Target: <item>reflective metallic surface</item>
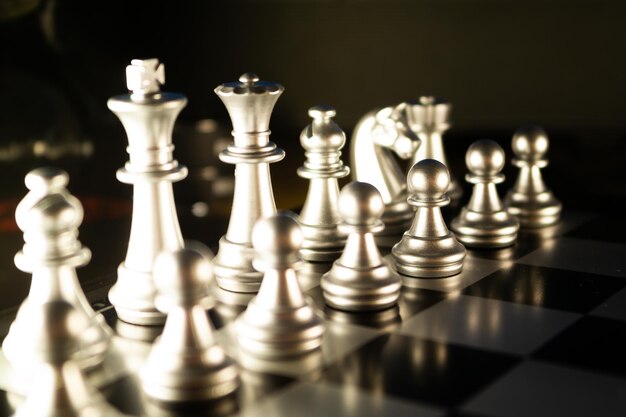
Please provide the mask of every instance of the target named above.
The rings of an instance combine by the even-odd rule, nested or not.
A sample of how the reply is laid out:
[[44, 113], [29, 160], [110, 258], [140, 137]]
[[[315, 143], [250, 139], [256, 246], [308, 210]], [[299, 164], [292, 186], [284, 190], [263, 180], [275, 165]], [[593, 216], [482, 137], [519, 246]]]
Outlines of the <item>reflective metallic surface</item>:
[[155, 282], [159, 291], [156, 301], [159, 309], [167, 313], [167, 320], [161, 336], [156, 340], [140, 373], [144, 391], [151, 398], [166, 402], [175, 402], [213, 400], [231, 394], [238, 386], [238, 376], [234, 362], [226, 356], [224, 351], [216, 342], [213, 334], [214, 330], [207, 316], [205, 306], [209, 297], [207, 285], [211, 277], [210, 263], [197, 252], [189, 249], [183, 249], [176, 252], [163, 252], [155, 261]]
[[377, 240], [380, 245], [390, 248], [394, 244], [410, 224], [413, 214], [413, 209], [406, 203], [407, 191], [404, 171], [399, 167], [394, 157], [394, 153], [402, 159], [410, 159], [422, 142], [410, 128], [407, 113], [407, 102], [399, 105], [372, 111], [362, 117], [355, 128], [351, 141], [351, 164], [354, 179], [361, 182], [366, 182], [375, 186], [381, 194], [385, 205], [385, 212], [381, 218], [386, 228], [377, 235]]
[[304, 234], [303, 246], [300, 252], [303, 260], [317, 262], [331, 262], [340, 256], [346, 241], [345, 234], [340, 232], [337, 227], [341, 220], [337, 208], [337, 202], [339, 195], [338, 179], [349, 175], [350, 170], [341, 161], [341, 150], [345, 144], [345, 134], [332, 119], [336, 113], [334, 108], [327, 106], [317, 106], [309, 109], [309, 116], [313, 118], [313, 123], [305, 128], [300, 135], [300, 142], [305, 151], [306, 161], [297, 171], [299, 176], [310, 180], [308, 193], [299, 217], [299, 223]]
[[30, 342], [33, 322], [45, 303], [63, 301], [72, 305], [76, 309], [72, 316], [80, 316], [88, 325], [79, 335], [79, 347], [74, 358], [82, 368], [91, 368], [103, 362], [110, 344], [111, 331], [100, 314], [95, 313], [89, 304], [80, 285], [74, 268], [88, 264], [91, 255], [89, 250], [83, 247], [78, 239], [78, 229], [83, 219], [83, 209], [81, 203], [66, 190], [69, 179], [67, 173], [57, 168], [39, 168], [26, 175], [25, 182], [30, 191], [17, 207], [16, 214], [17, 225], [24, 231], [24, 247], [15, 257], [16, 266], [23, 271], [32, 273], [32, 281], [29, 294], [20, 307], [2, 346], [4, 354], [15, 370], [22, 377], [27, 379], [32, 373], [35, 361], [30, 350]]
[[117, 173], [118, 181], [133, 185], [133, 212], [130, 236], [126, 258], [119, 268], [117, 282], [110, 290], [109, 297], [120, 319], [135, 324], [162, 324], [166, 317], [154, 307], [154, 299], [156, 292], [152, 275], [154, 261], [162, 250], [174, 251], [184, 246], [173, 196], [172, 183], [184, 179], [188, 171], [173, 158], [172, 131], [176, 118], [188, 101], [183, 95], [171, 93], [161, 93], [158, 86], [163, 77], [163, 70], [156, 59], [144, 60], [134, 60], [127, 70], [128, 84], [131, 94], [110, 98], [107, 105], [120, 119], [127, 133], [129, 144], [128, 151], [130, 159]]
[[519, 222], [505, 210], [496, 190], [496, 185], [504, 180], [504, 175], [500, 173], [505, 164], [505, 155], [503, 150], [496, 142], [489, 140], [480, 140], [473, 143], [469, 148], [466, 154], [466, 163], [470, 173], [466, 176], [466, 180], [474, 185], [472, 195], [468, 205], [463, 208], [459, 216], [452, 221], [451, 228], [456, 234], [459, 240], [469, 247], [486, 248], [498, 248], [512, 245], [516, 240], [519, 227]]
[[[431, 96], [421, 96], [418, 101], [408, 103], [407, 107], [408, 119], [411, 128], [418, 136], [421, 139], [422, 143], [413, 156], [411, 166], [424, 159], [433, 159], [437, 160], [445, 165], [449, 168], [446, 158], [443, 145], [443, 135], [450, 127], [450, 121], [451, 105], [450, 103]], [[450, 185], [447, 191], [448, 196], [451, 200], [455, 201], [461, 198], [462, 194], [462, 188], [450, 171]]]
[[387, 309], [395, 305], [400, 295], [401, 279], [384, 261], [376, 245], [373, 233], [385, 225], [379, 220], [385, 208], [379, 192], [373, 185], [361, 182], [352, 182], [342, 189], [339, 199], [339, 210], [344, 222], [340, 227], [349, 233], [347, 242], [340, 258], [334, 262], [332, 268], [320, 279], [326, 303], [333, 308], [350, 311], [366, 311]]
[[269, 140], [269, 122], [274, 105], [284, 89], [281, 85], [271, 82], [260, 81], [258, 76], [252, 73], [245, 73], [237, 81], [220, 85], [214, 91], [225, 105], [232, 121], [234, 142], [220, 153], [220, 159], [225, 163], [236, 164], [235, 173], [235, 188], [229, 225], [226, 234], [220, 240], [218, 253], [213, 261], [215, 276], [219, 286], [227, 290], [237, 292], [255, 292], [259, 290], [263, 275], [252, 266], [254, 254], [251, 243], [252, 228], [259, 218], [274, 214], [276, 210], [270, 175], [269, 164], [284, 159], [285, 152]]
[[424, 159], [413, 166], [409, 172], [407, 178], [410, 195], [408, 202], [417, 209], [413, 223], [408, 231], [404, 233], [402, 240], [392, 248], [392, 255], [393, 263], [398, 272], [405, 276], [404, 284], [410, 287], [418, 284], [412, 278], [432, 278], [447, 277], [458, 274], [462, 269], [466, 251], [464, 246], [457, 241], [454, 234], [449, 231], [441, 214], [441, 207], [449, 204], [450, 200], [445, 193], [449, 186], [450, 180], [448, 171], [444, 164], [433, 159]]
[[80, 350], [82, 333], [89, 331], [90, 325], [89, 320], [72, 305], [63, 300], [55, 300], [33, 307], [30, 325], [29, 343], [21, 348], [29, 350], [35, 371], [25, 400], [17, 409], [14, 417], [39, 417], [62, 416], [91, 417], [123, 417], [120, 413], [107, 403], [97, 390], [88, 385], [78, 362], [73, 359]]
[[236, 322], [238, 338], [242, 353], [266, 359], [279, 359], [306, 354], [320, 348], [324, 330], [323, 323], [305, 299], [296, 277], [293, 267], [298, 261], [303, 239], [302, 231], [294, 219], [288, 214], [281, 213], [258, 220], [253, 230], [252, 241], [258, 257], [254, 265], [265, 272], [262, 284], [258, 294], [249, 304], [247, 309]]
[[545, 131], [537, 126], [524, 126], [516, 131], [512, 140], [512, 148], [516, 157], [511, 162], [520, 169], [515, 185], [507, 194], [504, 203], [509, 213], [517, 217], [522, 227], [531, 228], [538, 228], [552, 225], [559, 221], [562, 208], [561, 204], [554, 196], [544, 183], [541, 173], [541, 169], [547, 166], [549, 162], [545, 158], [549, 145], [548, 137]]

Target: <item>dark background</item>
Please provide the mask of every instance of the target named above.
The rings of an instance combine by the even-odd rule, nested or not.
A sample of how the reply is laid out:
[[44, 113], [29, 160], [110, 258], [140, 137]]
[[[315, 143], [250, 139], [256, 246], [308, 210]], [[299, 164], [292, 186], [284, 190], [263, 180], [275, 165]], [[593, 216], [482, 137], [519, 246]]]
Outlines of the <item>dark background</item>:
[[[620, 211], [626, 201], [626, 186], [623, 173], [626, 160], [626, 3], [622, 1], [501, 0], [243, 1], [150, 2], [144, 1], [0, 0], [0, 159], [7, 184], [0, 193], [9, 202], [24, 195], [23, 176], [31, 167], [47, 164], [59, 165], [71, 172], [73, 193], [128, 198], [131, 188], [115, 181], [114, 171], [127, 160], [125, 134], [119, 121], [106, 107], [107, 98], [125, 92], [124, 67], [135, 57], [157, 57], [166, 64], [166, 90], [186, 93], [190, 102], [179, 118], [175, 139], [177, 159], [193, 168], [216, 164], [220, 176], [232, 176], [232, 167], [217, 162], [208, 142], [227, 135], [231, 125], [224, 107], [212, 91], [219, 83], [236, 80], [241, 73], [254, 70], [263, 79], [280, 82], [286, 89], [275, 109], [271, 123], [273, 140], [288, 151], [286, 160], [273, 167], [276, 199], [279, 208], [297, 208], [302, 202], [307, 183], [294, 175], [303, 158], [297, 135], [308, 122], [307, 108], [323, 102], [337, 107], [337, 121], [349, 135], [358, 119], [369, 110], [432, 93], [453, 102], [453, 128], [444, 139], [452, 170], [461, 180], [464, 174], [463, 155], [468, 144], [480, 138], [496, 139], [510, 154], [510, 137], [518, 126], [530, 123], [542, 125], [551, 136], [550, 165], [545, 171], [546, 180], [567, 209]], [[176, 186], [180, 201], [209, 199], [193, 172], [189, 180]], [[221, 129], [203, 142], [193, 133], [199, 119], [216, 119]], [[510, 187], [516, 173], [507, 167], [508, 178], [500, 192]]]

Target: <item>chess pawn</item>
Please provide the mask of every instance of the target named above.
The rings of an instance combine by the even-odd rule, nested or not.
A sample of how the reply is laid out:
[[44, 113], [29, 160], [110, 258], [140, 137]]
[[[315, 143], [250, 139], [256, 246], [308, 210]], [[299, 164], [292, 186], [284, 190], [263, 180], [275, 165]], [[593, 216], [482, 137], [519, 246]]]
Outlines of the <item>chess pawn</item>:
[[260, 81], [258, 76], [252, 73], [245, 73], [237, 81], [220, 85], [214, 90], [226, 107], [233, 125], [233, 143], [220, 153], [219, 159], [226, 163], [236, 164], [234, 194], [229, 225], [225, 236], [220, 239], [218, 252], [213, 261], [215, 278], [219, 286], [229, 291], [253, 293], [258, 291], [263, 277], [263, 273], [253, 268], [254, 251], [251, 242], [252, 227], [259, 218], [275, 214], [276, 210], [271, 181], [269, 164], [284, 159], [285, 152], [269, 140], [269, 121], [274, 105], [284, 89], [281, 85], [271, 82]]
[[404, 285], [411, 287], [417, 282], [411, 278], [440, 278], [452, 276], [461, 272], [466, 252], [465, 248], [447, 228], [441, 212], [441, 207], [450, 204], [450, 198], [445, 194], [450, 184], [450, 178], [447, 168], [441, 162], [431, 159], [424, 159], [414, 165], [410, 170], [407, 176], [409, 195], [408, 203], [416, 209], [414, 220], [409, 230], [405, 232], [401, 240], [392, 249], [392, 257], [396, 270], [404, 276]]
[[210, 301], [208, 293], [208, 283], [211, 277], [211, 265], [199, 252], [188, 249], [182, 249], [175, 252], [162, 252], [155, 262], [155, 281], [158, 291], [156, 302], [159, 309], [168, 315], [162, 335], [156, 340], [140, 373], [143, 387], [148, 397], [163, 402], [179, 402], [216, 400], [234, 392], [238, 386], [238, 374], [234, 363], [225, 354], [224, 350], [216, 342], [206, 310]]
[[512, 245], [515, 241], [519, 227], [519, 222], [504, 209], [495, 185], [504, 181], [504, 175], [500, 173], [505, 164], [505, 155], [503, 150], [496, 142], [489, 140], [480, 140], [473, 143], [469, 148], [466, 154], [466, 164], [470, 173], [465, 177], [468, 182], [474, 184], [471, 198], [467, 206], [463, 208], [459, 216], [452, 221], [451, 228], [456, 234], [459, 240], [468, 247], [485, 248], [498, 248]]
[[280, 213], [260, 219], [253, 228], [252, 241], [258, 257], [255, 261], [256, 268], [265, 272], [260, 290], [236, 323], [239, 344], [244, 354], [264, 359], [282, 359], [304, 355], [315, 351], [320, 348], [324, 329], [321, 319], [317, 317], [312, 307], [306, 301], [295, 274], [294, 267], [300, 260], [299, 252], [303, 241], [303, 233], [295, 220], [288, 214]]
[[332, 119], [336, 113], [332, 107], [326, 106], [317, 106], [309, 109], [308, 115], [313, 118], [313, 122], [303, 130], [300, 136], [301, 145], [305, 149], [306, 161], [297, 171], [300, 177], [309, 179], [310, 183], [307, 196], [299, 217], [299, 223], [305, 236], [300, 253], [304, 261], [331, 263], [341, 255], [346, 240], [345, 235], [338, 230], [340, 219], [337, 207], [339, 195], [338, 179], [349, 175], [350, 170], [341, 161], [341, 150], [346, 142], [345, 134]]
[[517, 217], [522, 227], [534, 228], [548, 226], [558, 222], [562, 207], [561, 203], [556, 199], [551, 191], [545, 185], [540, 170], [548, 165], [548, 161], [544, 158], [549, 146], [548, 136], [544, 130], [537, 126], [525, 126], [516, 131], [512, 140], [512, 148], [516, 157], [511, 162], [520, 169], [519, 174], [513, 189], [509, 191], [504, 201], [509, 213]]
[[88, 385], [78, 362], [73, 359], [80, 355], [83, 334], [90, 331], [91, 324], [85, 315], [75, 308], [75, 306], [63, 300], [55, 300], [33, 306], [30, 318], [27, 342], [22, 348], [33, 361], [34, 371], [25, 401], [18, 407], [14, 417], [49, 417], [53, 416], [92, 417], [122, 417], [124, 416], [107, 403], [97, 390]]
[[133, 324], [148, 325], [162, 324], [166, 316], [157, 310], [154, 304], [156, 292], [152, 274], [154, 261], [162, 250], [174, 251], [184, 247], [174, 201], [172, 183], [187, 177], [187, 169], [173, 158], [172, 132], [176, 118], [188, 101], [182, 94], [160, 92], [160, 85], [164, 83], [163, 65], [155, 59], [140, 60], [134, 59], [126, 69], [127, 84], [130, 94], [115, 96], [107, 102], [109, 109], [115, 113], [124, 125], [128, 138], [129, 162], [116, 172], [119, 182], [133, 184], [133, 211], [130, 235], [126, 257], [119, 267], [117, 280], [108, 295], [119, 319]]
[[112, 332], [105, 322], [103, 317], [92, 309], [80, 286], [75, 269], [88, 263], [91, 255], [89, 250], [83, 247], [78, 239], [78, 230], [83, 218], [83, 210], [79, 201], [66, 190], [69, 179], [68, 174], [60, 169], [47, 167], [33, 170], [26, 175], [25, 184], [30, 191], [19, 204], [16, 211], [16, 222], [24, 234], [25, 245], [22, 250], [15, 255], [15, 264], [20, 270], [33, 274], [28, 296], [21, 305], [2, 346], [4, 354], [18, 374], [26, 378], [32, 370], [33, 361], [25, 347], [32, 331], [32, 322], [43, 304], [55, 301], [64, 301], [70, 303], [76, 310], [73, 316], [81, 316], [89, 324], [84, 331], [80, 333], [78, 342], [80, 348], [76, 353], [76, 359], [83, 369], [92, 368], [102, 363], [109, 347]]
[[[424, 159], [435, 159], [449, 167], [447, 163], [443, 145], [443, 135], [450, 127], [450, 115], [452, 107], [450, 103], [432, 96], [421, 96], [417, 102], [412, 102], [408, 104], [408, 118], [411, 128], [418, 136], [422, 140], [422, 144], [417, 149], [412, 159], [411, 166]], [[453, 201], [459, 200], [462, 195], [462, 189], [454, 176], [450, 172], [450, 186], [447, 192], [448, 197]]]
[[349, 233], [346, 245], [340, 258], [334, 262], [332, 268], [321, 278], [321, 285], [326, 303], [333, 308], [350, 311], [369, 311], [386, 309], [395, 305], [399, 299], [402, 282], [399, 276], [391, 270], [382, 257], [375, 242], [373, 234], [384, 226], [380, 219], [385, 208], [381, 195], [373, 185], [361, 182], [352, 182], [343, 188], [339, 197], [339, 211], [344, 223], [340, 227]]

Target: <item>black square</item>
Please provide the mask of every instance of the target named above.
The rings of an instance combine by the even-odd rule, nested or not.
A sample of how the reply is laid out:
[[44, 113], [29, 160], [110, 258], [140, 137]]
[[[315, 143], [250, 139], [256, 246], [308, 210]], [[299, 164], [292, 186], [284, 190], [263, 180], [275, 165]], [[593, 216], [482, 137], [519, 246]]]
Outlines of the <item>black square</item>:
[[534, 358], [557, 363], [585, 368], [594, 371], [598, 371], [626, 377], [626, 362], [623, 357], [626, 350], [626, 322], [617, 320], [590, 316], [585, 316], [569, 327], [556, 337], [532, 354]]
[[597, 217], [566, 233], [565, 236], [569, 237], [617, 243], [626, 244], [626, 222], [624, 222], [622, 218], [616, 216], [602, 215], [604, 216]]
[[378, 391], [412, 400], [444, 406], [455, 406], [484, 387], [492, 382], [519, 362], [519, 358], [512, 356], [395, 334], [389, 334], [378, 337], [325, 370], [322, 379], [337, 383], [358, 386], [369, 392]]
[[517, 303], [563, 310], [580, 313], [585, 313], [591, 310], [624, 287], [626, 283], [622, 278], [536, 266], [517, 264], [511, 266], [497, 271], [465, 289], [463, 294]]

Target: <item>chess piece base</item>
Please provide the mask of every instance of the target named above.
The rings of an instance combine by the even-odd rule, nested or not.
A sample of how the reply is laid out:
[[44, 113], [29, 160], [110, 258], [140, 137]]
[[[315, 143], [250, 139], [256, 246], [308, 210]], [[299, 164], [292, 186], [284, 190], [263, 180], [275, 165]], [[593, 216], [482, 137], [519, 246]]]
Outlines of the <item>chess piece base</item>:
[[540, 228], [556, 224], [559, 220], [562, 208], [561, 203], [555, 198], [551, 192], [547, 191], [545, 192], [530, 196], [522, 193], [510, 192], [506, 197], [504, 203], [509, 213], [518, 219], [521, 227], [528, 228]]
[[458, 240], [468, 247], [479, 248], [500, 248], [513, 245], [516, 239], [519, 228], [519, 222], [504, 210], [492, 212], [475, 212], [463, 207], [460, 215], [452, 221], [451, 228], [456, 235]]
[[410, 277], [421, 278], [440, 278], [452, 276], [461, 272], [466, 251], [463, 245], [458, 242], [453, 233], [449, 233], [442, 237], [424, 239], [406, 234], [403, 238], [392, 250], [393, 262], [397, 271], [403, 276], [405, 285], [411, 286]]

